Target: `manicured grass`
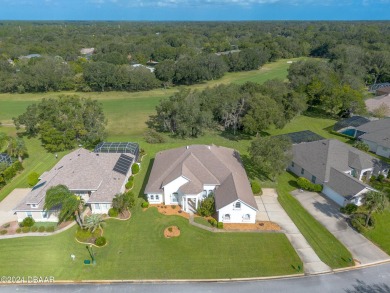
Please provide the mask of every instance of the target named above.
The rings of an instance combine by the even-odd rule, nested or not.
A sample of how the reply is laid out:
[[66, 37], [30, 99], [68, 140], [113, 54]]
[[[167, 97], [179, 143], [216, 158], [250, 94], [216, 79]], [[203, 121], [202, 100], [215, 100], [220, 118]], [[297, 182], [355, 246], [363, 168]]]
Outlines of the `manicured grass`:
[[[39, 175], [46, 171], [50, 170], [53, 166], [66, 152], [58, 152], [58, 159], [55, 158], [54, 154], [48, 153], [45, 150], [42, 146], [38, 138], [28, 138], [24, 137], [25, 141], [29, 155], [29, 157], [25, 158], [23, 161], [24, 170], [22, 172], [12, 179], [13, 180], [0, 190], [0, 201], [4, 199], [10, 192], [16, 188], [22, 188], [29, 187], [27, 181], [28, 175], [32, 172], [37, 172]], [[5, 132], [10, 135], [15, 135], [15, 129], [11, 127], [0, 127], [0, 132]]]
[[[0, 240], [0, 270], [3, 274], [12, 275], [36, 275], [38, 271], [40, 275], [54, 276], [56, 280], [115, 279], [156, 279], [233, 278], [293, 274], [297, 272], [293, 267], [302, 266], [301, 262], [284, 234], [270, 233], [213, 233], [191, 226], [186, 219], [178, 216], [165, 216], [158, 213], [156, 208], [150, 208], [144, 212], [140, 208], [133, 212], [132, 218], [128, 221], [108, 220], [104, 235], [108, 241], [108, 246], [101, 248], [94, 248], [97, 262], [96, 266], [89, 266], [83, 265], [83, 260], [90, 258], [84, 245], [78, 244], [74, 239], [76, 227], [59, 234], [48, 237], [35, 237]], [[164, 228], [173, 225], [180, 227], [181, 235], [177, 238], [166, 239], [163, 235]], [[73, 262], [70, 257], [71, 253], [77, 257]], [[31, 253], [35, 251], [40, 251], [40, 253]]]
[[351, 265], [348, 261], [348, 259], [352, 259], [352, 256], [348, 250], [323, 226], [308, 213], [302, 206], [289, 192], [297, 188], [295, 184], [296, 177], [289, 173], [286, 172], [279, 177], [277, 182], [278, 200], [308, 242], [322, 261], [332, 268], [337, 268], [346, 267]]
[[208, 227], [213, 227], [208, 221], [208, 220], [202, 217], [195, 217], [194, 220], [194, 222]]
[[364, 237], [365, 236], [380, 247], [383, 250], [388, 254], [390, 254], [390, 235], [389, 231], [390, 215], [390, 210], [386, 210], [385, 212], [379, 214], [377, 213], [373, 215], [373, 217], [375, 221], [375, 228], [364, 233]]

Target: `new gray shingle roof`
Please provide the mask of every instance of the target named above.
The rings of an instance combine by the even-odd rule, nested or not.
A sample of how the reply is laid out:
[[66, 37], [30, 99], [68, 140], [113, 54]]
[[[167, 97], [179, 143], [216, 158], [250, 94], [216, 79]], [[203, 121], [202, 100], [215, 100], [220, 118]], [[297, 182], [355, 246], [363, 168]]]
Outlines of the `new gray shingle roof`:
[[219, 185], [215, 193], [215, 198], [217, 209], [218, 209], [238, 199], [253, 208], [257, 210], [257, 206], [244, 168], [237, 152], [232, 149], [217, 146], [195, 145], [163, 151], [156, 154], [149, 180], [145, 189], [145, 193], [149, 194], [154, 193], [163, 193], [163, 186], [175, 179], [182, 176], [190, 180], [190, 182], [180, 187], [180, 191], [186, 194], [199, 194], [202, 190], [204, 184]]
[[354, 196], [362, 191], [367, 188], [372, 189], [367, 185], [353, 177], [349, 175], [339, 171], [334, 168], [330, 168], [330, 174], [329, 181], [326, 185], [339, 194], [347, 199], [351, 199]]
[[293, 161], [300, 166], [323, 182], [329, 181], [330, 174], [330, 170], [332, 167], [342, 172], [349, 171], [352, 167], [356, 168], [360, 166], [360, 169], [367, 169], [372, 168], [380, 164], [379, 160], [370, 155], [348, 145], [337, 140], [330, 139], [326, 140], [322, 140], [313, 142], [302, 143], [297, 145], [293, 145]]
[[359, 137], [361, 139], [370, 141], [376, 143], [381, 146], [388, 148], [390, 148], [390, 128], [386, 128], [388, 129], [385, 129], [373, 132], [366, 133]]
[[368, 133], [385, 130], [388, 130], [390, 134], [390, 118], [383, 118], [385, 119], [376, 120], [369, 122], [358, 127], [357, 130], [363, 132]]
[[[94, 153], [82, 148], [81, 148], [66, 155], [49, 171], [41, 175], [39, 183], [35, 186], [22, 202], [14, 210], [38, 210], [43, 208], [44, 200], [47, 191], [50, 187], [62, 184], [66, 186], [71, 190], [79, 190], [94, 191], [89, 199], [89, 203], [99, 202], [104, 203], [110, 203], [115, 194], [119, 192], [125, 180], [125, 175], [112, 171], [121, 153]], [[38, 208], [33, 209], [27, 204], [37, 204]]]

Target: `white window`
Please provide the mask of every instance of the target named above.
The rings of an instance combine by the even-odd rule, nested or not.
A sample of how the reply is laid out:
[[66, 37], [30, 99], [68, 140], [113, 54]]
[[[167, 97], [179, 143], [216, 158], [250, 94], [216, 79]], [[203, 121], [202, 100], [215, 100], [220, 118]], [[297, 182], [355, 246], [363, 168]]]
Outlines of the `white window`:
[[154, 200], [154, 195], [150, 195], [150, 200]]
[[159, 195], [155, 195], [155, 200], [158, 201], [159, 199]]
[[207, 190], [203, 190], [203, 192], [202, 197], [205, 198], [207, 197]]
[[241, 209], [241, 203], [239, 202], [237, 202], [234, 204], [234, 208], [237, 209]]
[[224, 218], [225, 221], [230, 221], [230, 214], [225, 214], [223, 218]]
[[48, 213], [49, 212], [45, 211], [43, 212], [42, 213], [42, 218], [47, 219], [48, 217]]
[[250, 214], [244, 214], [243, 216], [243, 220], [246, 221], [250, 220]]
[[95, 204], [95, 208], [96, 210], [100, 210], [100, 204]]
[[213, 192], [213, 190], [208, 190], [208, 195], [212, 194]]
[[27, 212], [26, 213], [27, 217], [32, 217], [32, 213], [29, 211]]

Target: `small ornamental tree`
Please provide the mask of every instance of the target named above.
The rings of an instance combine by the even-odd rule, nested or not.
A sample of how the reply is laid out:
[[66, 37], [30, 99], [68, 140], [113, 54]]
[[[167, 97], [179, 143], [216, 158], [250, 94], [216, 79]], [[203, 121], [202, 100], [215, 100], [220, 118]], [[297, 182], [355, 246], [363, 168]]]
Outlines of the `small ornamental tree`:
[[214, 197], [210, 196], [202, 201], [201, 202], [197, 210], [197, 212], [199, 215], [207, 217], [213, 215], [215, 212], [215, 202]]
[[84, 229], [88, 230], [93, 233], [98, 228], [102, 230], [102, 229], [105, 224], [105, 222], [102, 215], [100, 214], [91, 214], [91, 215], [86, 217], [84, 222], [83, 227]]

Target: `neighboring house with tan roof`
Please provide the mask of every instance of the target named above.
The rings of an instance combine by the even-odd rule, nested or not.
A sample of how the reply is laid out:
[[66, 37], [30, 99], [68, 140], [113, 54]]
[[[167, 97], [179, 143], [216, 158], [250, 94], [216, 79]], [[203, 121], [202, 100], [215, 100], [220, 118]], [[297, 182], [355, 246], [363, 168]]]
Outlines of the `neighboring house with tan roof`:
[[375, 97], [365, 100], [365, 103], [368, 111], [372, 113], [378, 111], [382, 113], [384, 117], [390, 117], [390, 94], [389, 94], [384, 95]]
[[387, 175], [389, 171], [389, 165], [370, 155], [337, 140], [331, 139], [317, 141], [304, 143], [293, 145], [293, 159], [288, 169], [298, 176], [306, 178], [312, 182], [323, 186], [323, 194], [341, 206], [344, 206], [349, 203], [353, 203], [360, 206], [365, 193], [374, 189], [363, 182], [364, 179], [368, 180], [373, 175], [383, 174]]
[[58, 221], [56, 210], [50, 211], [44, 211], [43, 207], [47, 190], [51, 187], [59, 185], [65, 185], [75, 194], [81, 196], [90, 207], [93, 213], [104, 214], [111, 208], [112, 200], [116, 193], [120, 193], [125, 191], [125, 184], [131, 174], [131, 165], [137, 159], [135, 154], [127, 153], [103, 153], [93, 152], [80, 148], [63, 157], [51, 170], [42, 174], [40, 180], [14, 210], [17, 215], [19, 221], [23, 221], [24, 218], [31, 217], [36, 221], [41, 222], [53, 222]]
[[228, 148], [213, 145], [209, 146], [205, 145], [192, 145], [190, 146], [162, 151], [156, 154], [154, 161], [152, 170], [145, 190], [148, 200], [151, 204], [179, 205], [187, 212], [194, 212], [198, 207], [201, 201], [209, 196], [214, 196], [215, 200], [215, 204], [219, 222], [232, 223], [254, 223], [256, 217], [257, 205], [252, 192], [249, 181], [239, 155], [235, 150]]
[[380, 156], [387, 157], [385, 158], [390, 158], [390, 118], [383, 118], [385, 119], [376, 120], [362, 125], [357, 128], [357, 134], [358, 139], [369, 145], [371, 151], [375, 153]]

